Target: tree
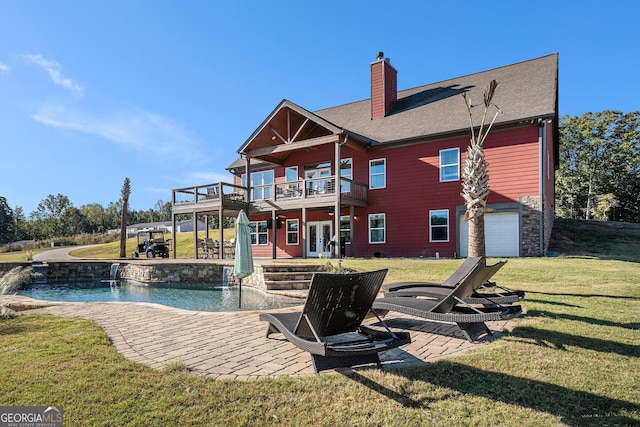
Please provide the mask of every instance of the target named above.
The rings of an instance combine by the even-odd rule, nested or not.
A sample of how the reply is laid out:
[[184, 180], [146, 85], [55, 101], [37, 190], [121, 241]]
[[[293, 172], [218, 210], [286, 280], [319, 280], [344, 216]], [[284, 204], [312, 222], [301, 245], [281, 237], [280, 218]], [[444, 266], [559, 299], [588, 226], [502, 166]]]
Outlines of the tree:
[[87, 231], [91, 233], [102, 233], [106, 232], [109, 228], [107, 227], [105, 210], [101, 204], [95, 203], [80, 206], [80, 210], [86, 219], [87, 227]]
[[130, 184], [130, 180], [127, 176], [123, 183], [121, 191], [122, 210], [121, 219], [120, 246], [120, 258], [126, 258], [126, 246], [127, 234], [126, 230], [127, 224], [127, 214], [128, 208], [129, 198], [131, 191]]
[[88, 232], [88, 225], [86, 217], [82, 213], [81, 211], [73, 206], [70, 206], [64, 210], [60, 219], [60, 232], [59, 236], [72, 236], [87, 232]]
[[[464, 98], [469, 117], [471, 132], [470, 145], [467, 150], [467, 156], [463, 172], [463, 190], [462, 195], [466, 204], [465, 220], [469, 222], [468, 256], [473, 257], [486, 257], [484, 222], [484, 213], [491, 211], [486, 206], [488, 197], [490, 193], [488, 168], [483, 149], [483, 144], [497, 116], [501, 111], [492, 101], [498, 84], [497, 80], [492, 80], [484, 93], [484, 110], [479, 129], [476, 136], [473, 120], [471, 100], [463, 93]], [[485, 122], [490, 106], [496, 107], [494, 118], [485, 130]]]
[[166, 202], [166, 203], [161, 200], [157, 200], [155, 207], [158, 213], [159, 213], [158, 220], [159, 221], [171, 221], [172, 206], [170, 202]]
[[43, 200], [39, 204], [35, 212], [31, 213], [31, 219], [37, 222], [36, 230], [38, 235], [33, 237], [42, 238], [53, 238], [58, 236], [62, 236], [62, 218], [64, 211], [72, 205], [67, 196], [60, 194], [55, 196], [50, 194]]
[[0, 196], [0, 244], [4, 244], [13, 241], [15, 236], [15, 227], [14, 214], [12, 210], [9, 206], [7, 202], [5, 197]]
[[13, 211], [14, 213], [14, 236], [13, 241], [21, 240], [30, 238], [31, 236], [29, 229], [29, 223], [26, 218], [23, 208], [20, 206], [16, 206]]
[[589, 219], [593, 218], [598, 199], [610, 193], [617, 203], [613, 210], [606, 210], [606, 219], [617, 219], [636, 222], [640, 221], [640, 124], [640, 111], [624, 114], [619, 111], [604, 111], [597, 113], [586, 113], [579, 117], [562, 117], [560, 125], [560, 167], [556, 175], [556, 209], [558, 216]]

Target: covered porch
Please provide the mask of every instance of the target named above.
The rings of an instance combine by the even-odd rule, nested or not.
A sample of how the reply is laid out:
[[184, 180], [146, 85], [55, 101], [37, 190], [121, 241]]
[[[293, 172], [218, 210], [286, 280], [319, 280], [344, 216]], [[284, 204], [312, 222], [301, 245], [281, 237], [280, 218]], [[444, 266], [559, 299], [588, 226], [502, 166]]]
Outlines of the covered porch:
[[[331, 221], [337, 220], [330, 234], [339, 236], [341, 228], [340, 217], [349, 216], [350, 220], [348, 241], [353, 241], [353, 221], [355, 217], [354, 208], [367, 206], [367, 185], [342, 177], [329, 176], [321, 178], [307, 179], [284, 183], [276, 183], [260, 187], [260, 194], [268, 196], [258, 200], [245, 201], [249, 190], [245, 187], [223, 182], [176, 189], [172, 190], [172, 255], [175, 259], [176, 247], [176, 223], [178, 217], [191, 216], [193, 223], [193, 239], [194, 259], [203, 257], [203, 239], [199, 239], [197, 226], [199, 218], [205, 221], [204, 240], [215, 239], [220, 245], [214, 254], [217, 259], [231, 258], [232, 254], [229, 250], [225, 250], [225, 244], [229, 239], [225, 238], [224, 227], [220, 225], [218, 236], [211, 235], [210, 218], [217, 217], [218, 224], [224, 225], [224, 218], [237, 217], [240, 210], [246, 210], [252, 219], [268, 220], [269, 240], [272, 247], [271, 258], [278, 259], [278, 237], [277, 232], [285, 218], [292, 218], [292, 215], [301, 220], [300, 235], [302, 250], [301, 256], [307, 259], [308, 239], [308, 219], [318, 219], [320, 215]], [[335, 244], [335, 256], [347, 255], [353, 256], [353, 245], [349, 254], [340, 253], [341, 245]], [[340, 204], [336, 211], [336, 199]]]

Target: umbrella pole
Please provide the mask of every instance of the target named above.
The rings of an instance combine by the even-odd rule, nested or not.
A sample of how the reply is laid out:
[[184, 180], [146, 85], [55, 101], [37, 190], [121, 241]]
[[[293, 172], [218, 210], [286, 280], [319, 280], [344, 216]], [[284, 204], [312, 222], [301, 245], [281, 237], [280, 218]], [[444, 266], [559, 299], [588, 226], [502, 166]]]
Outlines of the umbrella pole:
[[242, 298], [242, 279], [239, 279], [239, 309], [241, 308]]

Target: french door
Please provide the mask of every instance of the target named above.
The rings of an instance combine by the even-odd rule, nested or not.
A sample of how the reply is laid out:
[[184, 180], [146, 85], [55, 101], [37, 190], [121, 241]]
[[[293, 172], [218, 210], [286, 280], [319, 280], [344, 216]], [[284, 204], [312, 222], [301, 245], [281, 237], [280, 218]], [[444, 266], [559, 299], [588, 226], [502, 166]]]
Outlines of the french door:
[[319, 221], [315, 222], [307, 222], [307, 257], [317, 257], [321, 254], [326, 257], [331, 257], [331, 248], [330, 243], [332, 235], [332, 221]]

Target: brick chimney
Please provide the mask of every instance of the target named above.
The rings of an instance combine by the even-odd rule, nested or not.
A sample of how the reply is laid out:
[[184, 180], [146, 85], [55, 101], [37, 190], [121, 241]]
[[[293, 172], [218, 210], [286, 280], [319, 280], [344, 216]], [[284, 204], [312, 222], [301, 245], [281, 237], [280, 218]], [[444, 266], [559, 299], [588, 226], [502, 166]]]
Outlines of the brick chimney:
[[371, 64], [371, 119], [377, 119], [387, 116], [387, 115], [397, 100], [397, 70], [391, 66], [389, 59], [384, 57], [384, 52], [378, 52], [376, 61]]

